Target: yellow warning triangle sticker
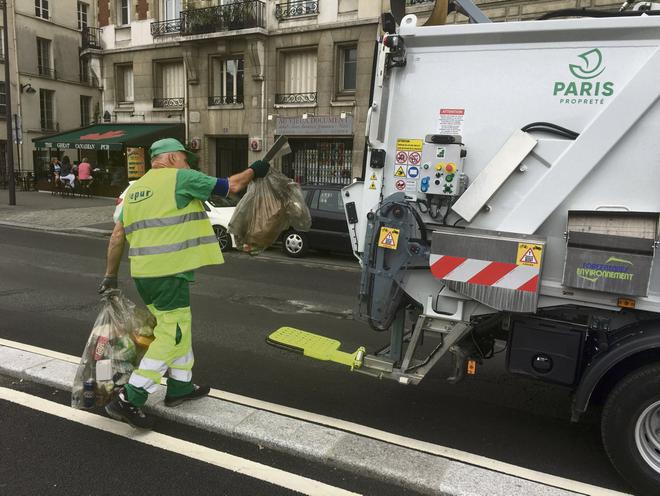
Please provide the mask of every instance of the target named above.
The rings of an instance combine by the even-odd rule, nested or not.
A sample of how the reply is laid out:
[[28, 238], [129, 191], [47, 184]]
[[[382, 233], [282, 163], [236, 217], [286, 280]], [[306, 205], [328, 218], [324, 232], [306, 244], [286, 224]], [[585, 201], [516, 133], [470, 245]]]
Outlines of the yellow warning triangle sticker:
[[406, 174], [402, 166], [399, 166], [394, 175], [396, 177], [406, 177]]
[[391, 232], [389, 232], [381, 242], [382, 244], [390, 246], [394, 246], [395, 244], [395, 242], [393, 236]]
[[537, 265], [538, 261], [531, 247], [524, 254], [519, 261], [520, 263]]
[[376, 186], [375, 182], [372, 181], [369, 187], [370, 190], [376, 190]]
[[371, 181], [376, 181], [377, 179], [377, 177], [375, 173], [372, 173], [372, 176], [370, 178]]

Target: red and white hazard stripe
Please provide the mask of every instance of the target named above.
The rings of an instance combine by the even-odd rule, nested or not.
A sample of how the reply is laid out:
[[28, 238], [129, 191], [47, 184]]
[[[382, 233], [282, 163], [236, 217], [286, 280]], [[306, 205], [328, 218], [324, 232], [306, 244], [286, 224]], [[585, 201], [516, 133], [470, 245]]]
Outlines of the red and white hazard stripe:
[[530, 292], [536, 292], [538, 288], [539, 272], [539, 267], [466, 258], [432, 254], [430, 258], [431, 271], [436, 278], [451, 281]]

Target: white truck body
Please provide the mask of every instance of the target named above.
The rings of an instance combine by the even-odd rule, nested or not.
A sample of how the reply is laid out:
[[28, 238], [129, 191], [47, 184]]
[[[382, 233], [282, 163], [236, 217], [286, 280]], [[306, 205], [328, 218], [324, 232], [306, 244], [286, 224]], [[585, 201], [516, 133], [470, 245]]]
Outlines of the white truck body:
[[[364, 183], [348, 188], [359, 207], [355, 249], [361, 253], [365, 245], [365, 214], [376, 209], [382, 199], [396, 192], [395, 162], [398, 139], [420, 139], [456, 126], [467, 151], [463, 170], [472, 183], [515, 131], [529, 123], [540, 121], [557, 123], [581, 134], [574, 142], [541, 133], [532, 135], [539, 142], [504, 181], [465, 227], [540, 236], [546, 239], [538, 308], [572, 303], [617, 309], [617, 294], [566, 288], [562, 283], [564, 270], [568, 211], [660, 212], [660, 104], [660, 18], [649, 16], [625, 18], [579, 19], [418, 27], [414, 14], [403, 18], [398, 34], [405, 38], [406, 67], [389, 69], [389, 75], [382, 78], [386, 47], [382, 46], [367, 137], [373, 148], [385, 148], [387, 160], [383, 169], [367, 168]], [[443, 286], [429, 274], [414, 274], [404, 289], [423, 304]], [[660, 272], [653, 267], [647, 296], [636, 298], [636, 309], [660, 312]], [[441, 121], [441, 109], [461, 109], [463, 116]], [[583, 80], [573, 74], [572, 70], [594, 70], [597, 76]], [[589, 52], [594, 58], [579, 58]], [[453, 211], [451, 220], [459, 219]]]

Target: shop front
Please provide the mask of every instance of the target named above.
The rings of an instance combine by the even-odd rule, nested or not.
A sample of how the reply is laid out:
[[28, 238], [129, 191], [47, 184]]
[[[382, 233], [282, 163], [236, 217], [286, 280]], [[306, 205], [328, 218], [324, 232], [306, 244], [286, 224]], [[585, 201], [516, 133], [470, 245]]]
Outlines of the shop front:
[[38, 189], [51, 190], [56, 187], [52, 162], [55, 157], [61, 162], [69, 161], [74, 167], [85, 159], [92, 167], [92, 180], [91, 189], [93, 195], [117, 197], [131, 180], [139, 179], [150, 168], [148, 150], [154, 141], [164, 138], [176, 138], [183, 142], [185, 138], [185, 129], [183, 124], [98, 124], [59, 134], [34, 139], [35, 147], [34, 166]]
[[353, 123], [352, 116], [348, 115], [344, 117], [336, 116], [278, 117], [275, 134], [288, 136], [292, 153], [283, 157], [282, 168], [283, 172], [301, 184], [348, 184], [352, 181], [353, 159]]

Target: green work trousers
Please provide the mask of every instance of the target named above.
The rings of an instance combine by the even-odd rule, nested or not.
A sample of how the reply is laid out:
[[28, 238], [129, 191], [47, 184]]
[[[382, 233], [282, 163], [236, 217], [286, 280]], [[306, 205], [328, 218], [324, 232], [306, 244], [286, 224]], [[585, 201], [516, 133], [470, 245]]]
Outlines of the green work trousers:
[[191, 334], [191, 316], [189, 289], [189, 279], [181, 276], [170, 276], [154, 278], [135, 278], [134, 282], [140, 295], [147, 307], [157, 320], [157, 324], [154, 330], [154, 339], [141, 361], [138, 369], [134, 370], [125, 389], [128, 402], [139, 407], [145, 404], [149, 394], [156, 391], [163, 376], [167, 373], [167, 397], [176, 397], [185, 395], [193, 391], [192, 375], [191, 371], [194, 363]]

